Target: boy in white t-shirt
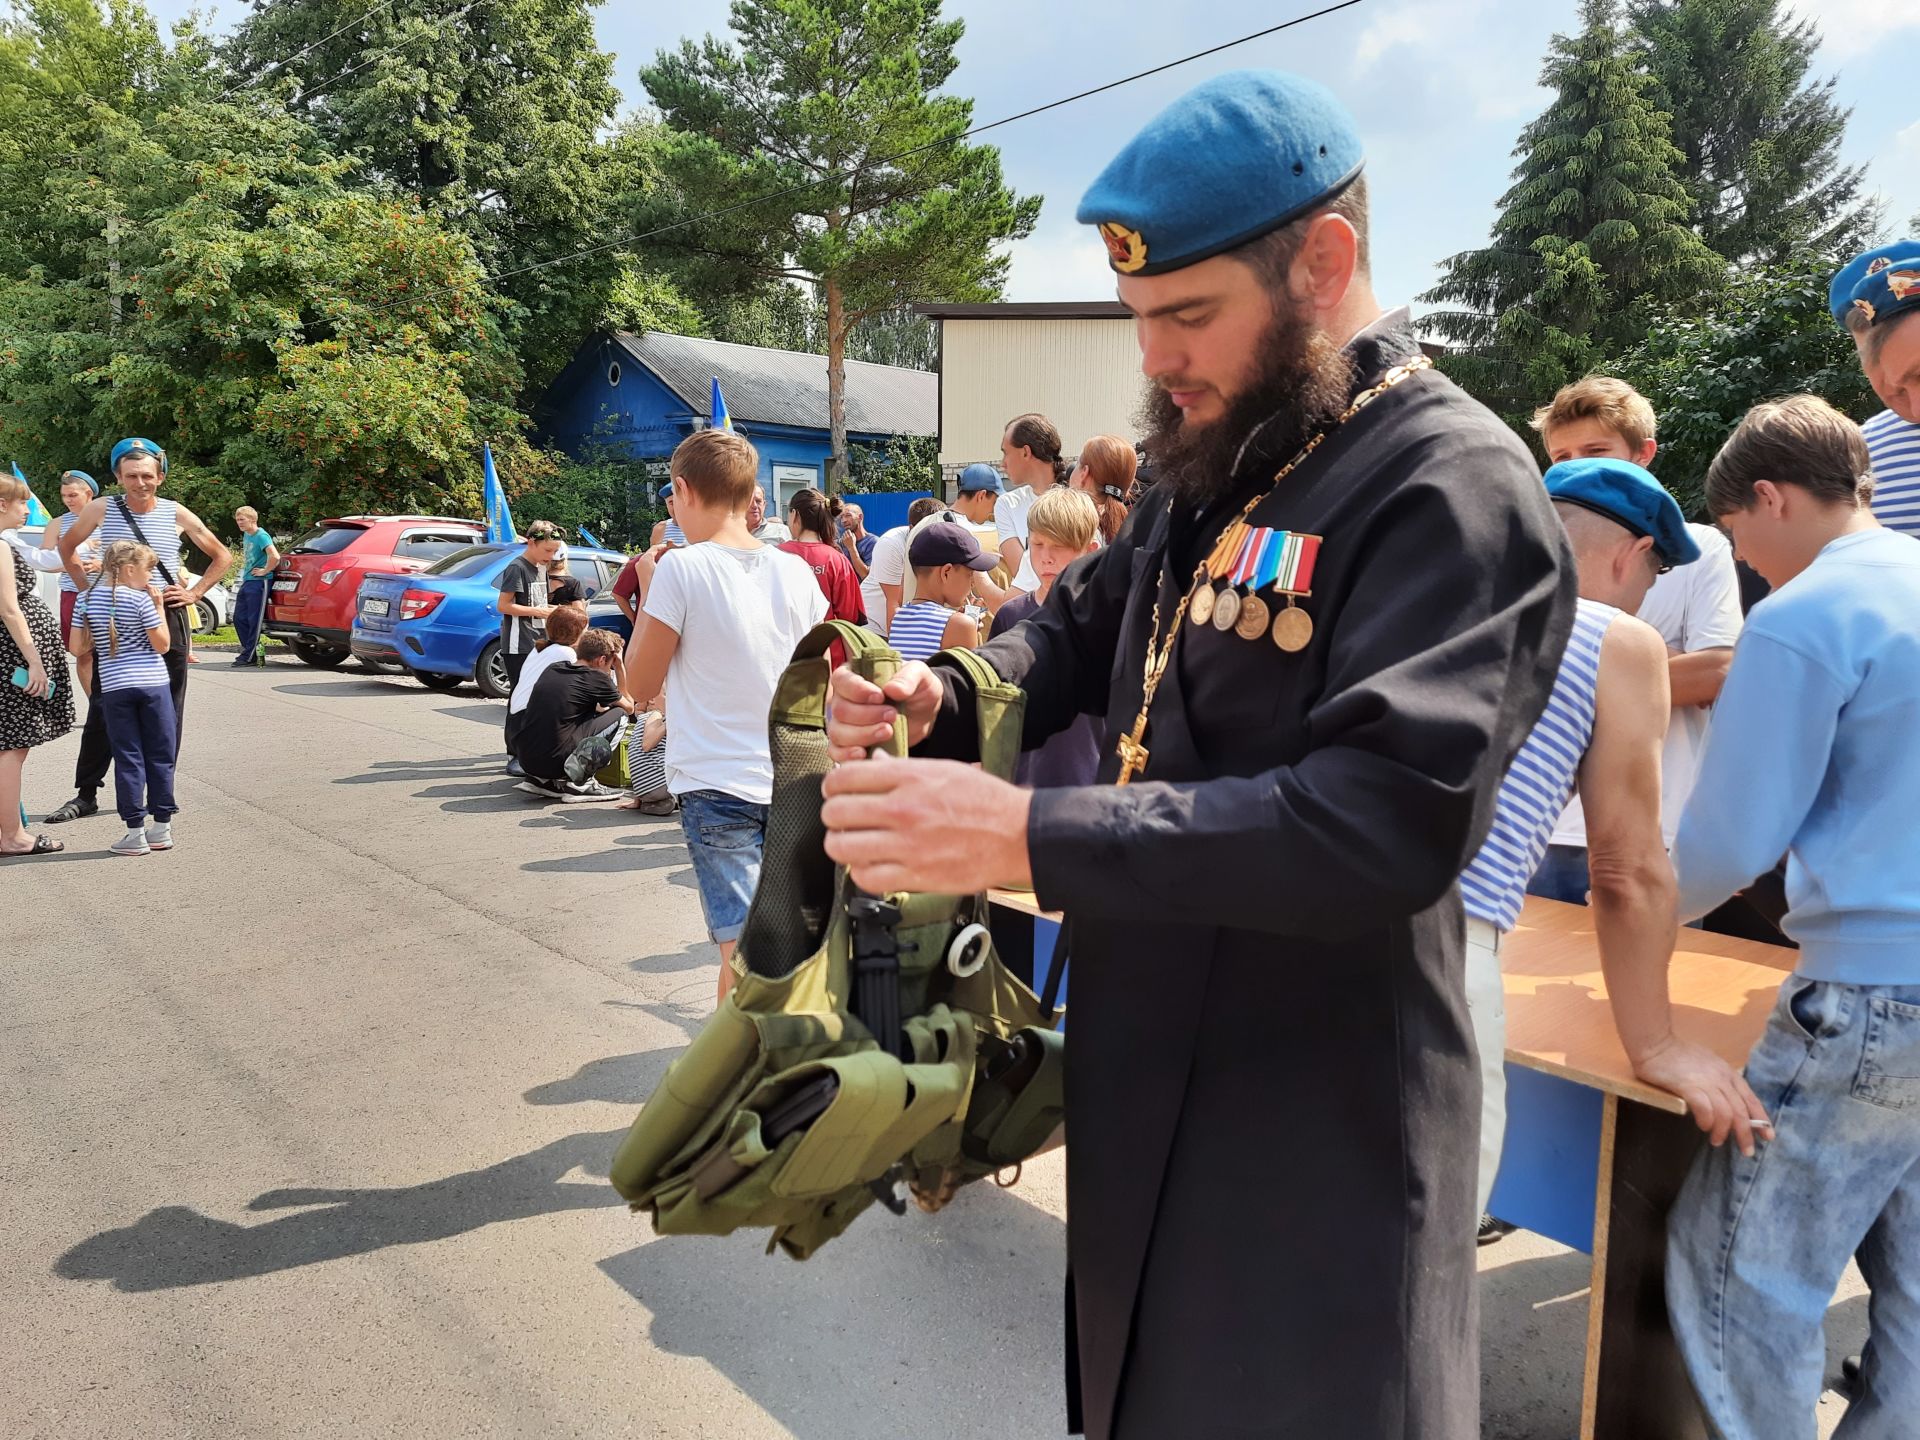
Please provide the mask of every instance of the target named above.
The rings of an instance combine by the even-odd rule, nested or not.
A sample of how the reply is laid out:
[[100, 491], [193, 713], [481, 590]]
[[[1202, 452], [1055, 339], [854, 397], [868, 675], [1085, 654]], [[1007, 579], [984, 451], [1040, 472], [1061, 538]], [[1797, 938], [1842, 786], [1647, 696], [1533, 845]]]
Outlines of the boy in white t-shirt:
[[755, 539], [747, 523], [759, 465], [758, 453], [744, 437], [726, 430], [705, 430], [688, 437], [675, 451], [671, 463], [678, 522], [688, 542], [685, 548], [657, 547], [641, 563], [639, 589], [647, 598], [626, 662], [627, 694], [653, 696], [665, 689], [673, 698], [675, 719], [665, 739], [668, 788], [676, 796], [710, 935], [722, 953], [718, 995], [723, 1002], [734, 980], [734, 953], [757, 882], [774, 777], [766, 725], [776, 683], [801, 639], [827, 616], [827, 602], [807, 562]]

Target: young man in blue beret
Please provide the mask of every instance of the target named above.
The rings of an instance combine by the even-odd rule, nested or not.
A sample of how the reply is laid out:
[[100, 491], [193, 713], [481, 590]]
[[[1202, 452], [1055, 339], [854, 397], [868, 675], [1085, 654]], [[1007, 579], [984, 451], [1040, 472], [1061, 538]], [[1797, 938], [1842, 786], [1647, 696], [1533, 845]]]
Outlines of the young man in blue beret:
[[[1069, 1146], [1070, 1421], [1097, 1440], [1262, 1436], [1276, 1440], [1468, 1440], [1479, 1435], [1474, 1179], [1480, 1088], [1465, 994], [1459, 874], [1487, 834], [1500, 779], [1545, 705], [1575, 613], [1574, 565], [1536, 467], [1514, 434], [1424, 361], [1406, 308], [1385, 313], [1370, 289], [1361, 144], [1343, 107], [1318, 84], [1277, 72], [1237, 72], [1206, 81], [1144, 127], [1092, 186], [1078, 213], [1099, 231], [1141, 345], [1155, 486], [1115, 542], [1069, 568], [1040, 612], [977, 652], [1026, 695], [1024, 744], [1032, 749], [1092, 709], [1105, 715], [1101, 784], [1022, 792], [965, 763], [978, 754], [969, 677], [951, 665], [910, 664], [883, 690], [839, 671], [828, 741], [842, 764], [826, 779], [828, 849], [865, 889], [963, 892], [1016, 883], [1071, 919], [1075, 967]], [[914, 757], [862, 760], [904, 714]]]
[[1670, 1215], [1666, 1289], [1675, 1333], [1711, 1425], [1722, 1440], [1813, 1440], [1825, 1360], [1822, 1321], [1848, 1260], [1856, 1255], [1872, 1294], [1859, 1388], [1835, 1440], [1906, 1440], [1920, 1421], [1920, 906], [1920, 752], [1913, 743], [1920, 714], [1920, 543], [1880, 525], [1867, 507], [1867, 451], [1858, 426], [1814, 396], [1796, 396], [1752, 409], [1709, 468], [1705, 500], [1743, 558], [1775, 588], [1750, 614], [1717, 708], [1698, 781], [1681, 821], [1674, 851], [1681, 919], [1704, 913], [1788, 854], [1786, 932], [1799, 946], [1798, 963], [1746, 1065], [1746, 1077], [1774, 1125], [1754, 1156], [1721, 1149], [1701, 1155]]
[[[104, 545], [135, 540], [155, 552], [157, 564], [149, 580], [162, 594], [162, 608], [172, 641], [164, 657], [174, 713], [176, 757], [184, 737], [184, 714], [194, 606], [224, 576], [231, 563], [230, 551], [192, 510], [158, 495], [168, 472], [166, 453], [154, 440], [130, 436], [113, 445], [108, 469], [122, 493], [91, 499], [59, 537], [58, 548], [72, 581], [83, 591], [91, 580], [81, 551], [97, 530]], [[90, 705], [76, 765], [76, 795], [45, 817], [47, 823], [60, 823], [93, 815], [99, 810], [97, 796], [112, 758], [102, 709]], [[200, 579], [188, 588], [182, 558], [182, 535], [206, 556]]]
[[[1595, 456], [1556, 463], [1546, 473], [1545, 485], [1566, 527], [1578, 570], [1580, 596], [1574, 627], [1546, 708], [1500, 785], [1492, 830], [1460, 880], [1467, 919], [1466, 980], [1483, 1082], [1478, 1201], [1485, 1208], [1497, 1173], [1505, 1122], [1505, 1020], [1499, 949], [1519, 919], [1525, 895], [1563, 808], [1576, 793], [1585, 803], [1585, 830], [1595, 930], [1617, 1028], [1637, 1075], [1684, 1098], [1695, 1120], [1717, 1145], [1731, 1136], [1751, 1155], [1753, 1122], [1765, 1118], [1743, 1080], [1714, 1052], [1675, 1033], [1668, 1010], [1666, 974], [1675, 939], [1675, 884], [1662, 833], [1662, 747], [1669, 719], [1668, 649], [1659, 632], [1636, 616], [1658, 578], [1701, 561], [1701, 550], [1676, 502], [1647, 470], [1626, 460]], [[1502, 1233], [1482, 1220], [1482, 1242]]]
[[[1865, 375], [1886, 409], [1862, 424], [1875, 480], [1872, 509], [1883, 525], [1920, 536], [1920, 322], [1893, 323], [1912, 311], [1898, 309], [1878, 325], [1870, 316], [1879, 310], [1871, 296], [1873, 275], [1910, 268], [1920, 255], [1920, 240], [1908, 239], [1862, 253], [1837, 272], [1829, 288], [1829, 305], [1835, 319], [1854, 340]], [[1857, 294], [1868, 303], [1864, 309], [1855, 303]]]

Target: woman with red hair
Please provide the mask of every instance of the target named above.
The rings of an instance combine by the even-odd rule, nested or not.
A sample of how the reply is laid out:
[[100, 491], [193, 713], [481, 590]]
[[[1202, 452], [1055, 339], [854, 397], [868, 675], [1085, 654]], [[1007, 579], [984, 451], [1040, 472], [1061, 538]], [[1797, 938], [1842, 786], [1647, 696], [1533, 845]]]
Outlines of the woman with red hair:
[[1097, 435], [1084, 442], [1069, 482], [1072, 487], [1090, 495], [1099, 513], [1099, 534], [1102, 545], [1111, 544], [1128, 513], [1129, 501], [1136, 475], [1137, 459], [1134, 447], [1120, 436]]

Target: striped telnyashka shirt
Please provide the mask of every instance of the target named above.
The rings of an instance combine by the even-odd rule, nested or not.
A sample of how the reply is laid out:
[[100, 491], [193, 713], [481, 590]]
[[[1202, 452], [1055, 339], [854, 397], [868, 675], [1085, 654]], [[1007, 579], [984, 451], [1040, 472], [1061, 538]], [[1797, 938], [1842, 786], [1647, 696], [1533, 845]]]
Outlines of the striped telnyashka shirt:
[[[144, 542], [156, 555], [158, 563], [150, 575], [149, 584], [163, 588], [169, 583], [158, 566], [163, 565], [182, 583], [180, 535], [177, 526], [177, 502], [156, 498], [154, 511], [146, 514], [134, 513], [133, 517], [145, 538]], [[142, 541], [123, 518], [117, 501], [109, 500], [96, 535], [104, 546], [121, 541]]]
[[1889, 409], [1863, 423], [1875, 485], [1872, 510], [1883, 526], [1920, 538], [1920, 426], [1904, 420]]
[[170, 680], [162, 658], [153, 648], [148, 632], [162, 623], [151, 595], [145, 590], [102, 583], [81, 593], [75, 604], [74, 626], [84, 626], [92, 640], [97, 688], [104, 691], [167, 686]]
[[1622, 611], [1582, 597], [1579, 601], [1574, 626], [1546, 707], [1501, 783], [1490, 833], [1459, 881], [1467, 915], [1489, 922], [1504, 934], [1517, 924], [1527, 884], [1546, 852], [1554, 826], [1573, 792], [1576, 775], [1592, 738], [1601, 648], [1606, 631]]
[[956, 612], [948, 607], [930, 600], [915, 600], [901, 607], [894, 615], [888, 631], [888, 643], [906, 660], [925, 660], [942, 650], [946, 625]]

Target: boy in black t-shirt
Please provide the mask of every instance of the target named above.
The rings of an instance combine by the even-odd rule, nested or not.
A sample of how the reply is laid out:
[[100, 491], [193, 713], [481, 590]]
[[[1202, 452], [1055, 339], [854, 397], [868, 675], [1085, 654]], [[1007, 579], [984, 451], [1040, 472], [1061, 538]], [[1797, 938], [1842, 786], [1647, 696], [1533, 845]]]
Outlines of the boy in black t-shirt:
[[551, 522], [537, 521], [527, 526], [524, 551], [504, 568], [499, 579], [496, 607], [501, 616], [501, 650], [507, 672], [509, 693], [518, 679], [522, 668], [544, 634], [544, 622], [554, 606], [549, 597], [549, 566], [564, 549], [561, 529]]
[[633, 701], [621, 693], [614, 673], [621, 647], [620, 637], [604, 629], [588, 629], [575, 645], [576, 661], [553, 664], [539, 678], [521, 715], [514, 741], [514, 755], [528, 777], [520, 788], [562, 800], [618, 800], [622, 792], [598, 784], [590, 776], [577, 784], [567, 778], [568, 761], [608, 732], [615, 746], [633, 711]]

